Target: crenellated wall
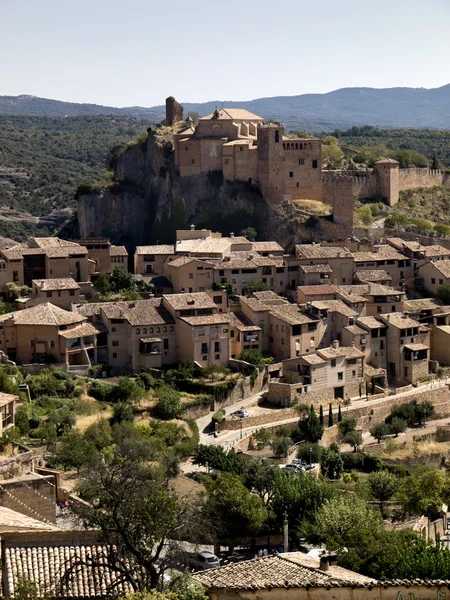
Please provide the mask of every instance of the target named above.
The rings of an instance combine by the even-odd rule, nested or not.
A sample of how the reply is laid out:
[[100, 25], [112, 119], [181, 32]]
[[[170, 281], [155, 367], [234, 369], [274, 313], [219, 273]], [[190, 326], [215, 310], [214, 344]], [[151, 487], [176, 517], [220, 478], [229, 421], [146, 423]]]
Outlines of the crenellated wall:
[[450, 187], [450, 175], [446, 174], [439, 170], [434, 170], [418, 168], [399, 169], [399, 191], [408, 190], [418, 188], [428, 188], [438, 186]]

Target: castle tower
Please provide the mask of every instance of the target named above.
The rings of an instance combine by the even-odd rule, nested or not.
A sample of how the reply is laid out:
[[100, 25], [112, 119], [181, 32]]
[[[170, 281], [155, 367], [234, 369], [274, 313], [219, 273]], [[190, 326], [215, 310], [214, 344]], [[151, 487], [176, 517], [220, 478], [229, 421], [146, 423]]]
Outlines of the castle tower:
[[399, 197], [399, 163], [392, 159], [382, 159], [384, 160], [377, 161], [375, 165], [375, 169], [377, 180], [377, 193], [381, 196], [387, 199], [388, 205], [392, 206], [398, 203]]
[[266, 201], [270, 204], [279, 204], [283, 202], [285, 190], [284, 155], [282, 142], [284, 130], [283, 126], [272, 123], [259, 127], [257, 131], [258, 163], [258, 176], [262, 193]]
[[183, 106], [177, 102], [173, 96], [169, 96], [166, 100], [166, 121], [169, 126], [173, 126], [174, 123], [178, 122], [183, 120]]

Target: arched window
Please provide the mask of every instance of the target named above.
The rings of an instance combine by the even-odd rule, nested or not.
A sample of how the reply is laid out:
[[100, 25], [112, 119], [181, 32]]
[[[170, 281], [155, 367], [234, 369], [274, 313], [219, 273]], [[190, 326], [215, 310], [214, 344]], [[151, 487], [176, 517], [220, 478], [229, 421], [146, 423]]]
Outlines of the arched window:
[[300, 143], [300, 148], [302, 151], [303, 147], [303, 143]]
[[297, 142], [295, 145], [295, 149], [298, 150], [299, 149], [299, 145]]

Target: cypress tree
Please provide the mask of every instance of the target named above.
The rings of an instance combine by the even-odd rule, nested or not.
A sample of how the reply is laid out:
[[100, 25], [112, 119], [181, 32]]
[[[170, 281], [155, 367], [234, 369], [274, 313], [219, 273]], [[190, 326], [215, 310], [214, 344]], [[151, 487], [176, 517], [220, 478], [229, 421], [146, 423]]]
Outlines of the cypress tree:
[[332, 404], [330, 402], [329, 406], [328, 423], [328, 427], [332, 427], [334, 423], [332, 408]]
[[342, 421], [341, 406], [339, 403], [338, 414], [338, 422], [341, 422]]
[[324, 425], [324, 418], [323, 407], [324, 406], [320, 405], [319, 416], [319, 421], [321, 426], [323, 427]]

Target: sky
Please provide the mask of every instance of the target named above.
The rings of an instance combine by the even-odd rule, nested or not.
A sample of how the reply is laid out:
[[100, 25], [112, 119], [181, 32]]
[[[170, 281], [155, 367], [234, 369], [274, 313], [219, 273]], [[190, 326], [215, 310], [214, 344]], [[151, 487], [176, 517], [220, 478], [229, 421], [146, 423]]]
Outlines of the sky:
[[96, 0], [0, 0], [0, 96], [25, 94], [73, 102], [85, 102], [114, 106], [151, 106], [163, 104], [165, 97], [173, 94], [180, 102], [237, 101], [272, 96], [327, 92], [344, 87], [438, 87], [450, 83], [447, 61], [450, 56], [450, 0], [319, 0]]

